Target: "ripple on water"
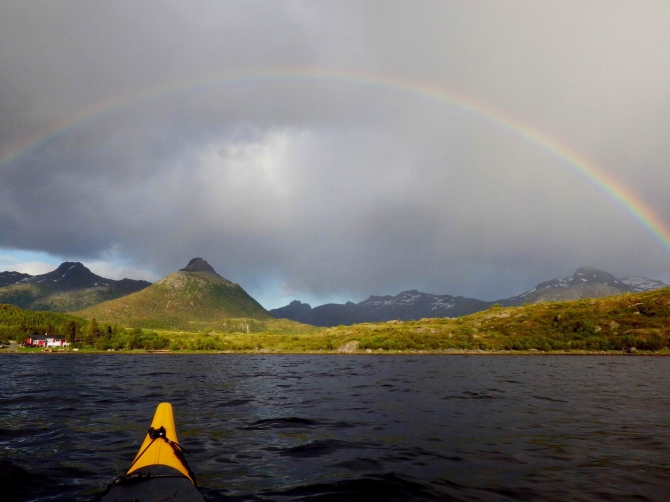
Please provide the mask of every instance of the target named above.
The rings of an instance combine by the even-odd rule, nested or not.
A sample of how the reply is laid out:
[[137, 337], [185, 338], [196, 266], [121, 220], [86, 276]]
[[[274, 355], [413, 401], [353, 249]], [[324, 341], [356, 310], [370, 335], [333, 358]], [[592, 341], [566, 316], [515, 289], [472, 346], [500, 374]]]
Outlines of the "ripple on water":
[[0, 500], [86, 500], [128, 467], [143, 437], [158, 402], [173, 402], [180, 439], [209, 499], [223, 500], [667, 500], [670, 489], [670, 395], [666, 390], [670, 375], [670, 358], [402, 357], [184, 355], [179, 357], [142, 356], [6, 357], [0, 371]]

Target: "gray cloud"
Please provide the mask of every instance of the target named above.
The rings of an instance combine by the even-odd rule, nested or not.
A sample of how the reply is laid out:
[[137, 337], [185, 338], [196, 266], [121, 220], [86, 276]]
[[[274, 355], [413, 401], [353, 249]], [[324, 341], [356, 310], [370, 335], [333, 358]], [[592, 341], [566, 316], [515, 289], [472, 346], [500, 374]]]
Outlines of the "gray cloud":
[[[280, 305], [280, 287], [297, 297], [354, 299], [411, 288], [492, 299], [515, 294], [543, 279], [569, 274], [576, 266], [591, 265], [622, 275], [636, 272], [668, 281], [668, 252], [641, 224], [571, 167], [531, 141], [466, 110], [407, 91], [343, 79], [257, 78], [189, 88], [185, 83], [215, 81], [214, 75], [267, 75], [278, 69], [298, 68], [377, 75], [425, 84], [469, 96], [554, 137], [624, 184], [670, 225], [669, 187], [670, 60], [670, 8], [666, 2], [616, 2], [586, 4], [582, 2], [381, 2], [318, 4], [307, 2], [202, 2], [198, 4], [155, 2], [60, 3], [15, 1], [3, 3], [0, 22], [0, 148], [4, 156], [19, 139], [37, 135], [99, 106], [144, 93], [145, 97], [83, 123], [0, 167], [0, 248], [41, 250], [69, 259], [119, 259], [160, 275], [182, 267], [191, 256], [204, 256], [223, 275]], [[149, 89], [184, 88], [164, 95]]]

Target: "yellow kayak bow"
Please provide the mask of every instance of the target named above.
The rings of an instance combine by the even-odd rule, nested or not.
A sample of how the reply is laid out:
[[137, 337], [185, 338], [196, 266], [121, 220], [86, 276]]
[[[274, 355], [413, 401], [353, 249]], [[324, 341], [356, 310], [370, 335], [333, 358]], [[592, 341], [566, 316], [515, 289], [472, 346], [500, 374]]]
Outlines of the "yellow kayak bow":
[[159, 404], [154, 415], [149, 431], [126, 475], [144, 467], [156, 465], [163, 465], [174, 468], [180, 472], [195, 484], [194, 476], [186, 464], [178, 442], [171, 403], [164, 402]]
[[163, 500], [174, 502], [204, 502], [204, 496], [197, 487], [195, 477], [184, 458], [183, 449], [178, 442], [171, 403], [160, 403], [155, 412], [151, 426], [136, 456], [126, 473], [115, 480], [106, 490], [95, 497], [95, 502], [117, 502], [123, 500], [138, 502], [153, 502]]

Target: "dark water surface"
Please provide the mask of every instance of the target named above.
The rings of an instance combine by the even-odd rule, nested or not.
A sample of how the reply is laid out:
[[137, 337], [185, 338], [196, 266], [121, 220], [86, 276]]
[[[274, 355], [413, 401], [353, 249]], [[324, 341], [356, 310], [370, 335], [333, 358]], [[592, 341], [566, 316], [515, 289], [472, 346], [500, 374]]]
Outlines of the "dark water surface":
[[187, 458], [209, 500], [319, 500], [670, 500], [670, 358], [653, 357], [437, 356], [316, 356], [190, 355], [100, 356], [88, 355], [0, 356], [0, 500], [87, 500], [128, 467], [142, 441], [158, 403], [168, 400], [174, 407], [180, 443], [191, 453]]

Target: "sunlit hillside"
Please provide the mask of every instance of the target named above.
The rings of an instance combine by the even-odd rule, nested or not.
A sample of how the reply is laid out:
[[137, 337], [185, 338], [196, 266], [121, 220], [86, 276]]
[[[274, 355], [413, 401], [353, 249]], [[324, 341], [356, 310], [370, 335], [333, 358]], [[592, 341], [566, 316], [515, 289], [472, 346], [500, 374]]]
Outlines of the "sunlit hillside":
[[157, 329], [178, 329], [196, 331], [203, 329], [228, 329], [228, 319], [247, 318], [259, 321], [272, 319], [269, 313], [238, 285], [226, 280], [215, 274], [207, 272], [192, 272], [178, 271], [167, 276], [148, 288], [128, 296], [93, 306], [72, 314], [89, 319], [95, 318], [99, 321], [130, 327], [139, 327]]

